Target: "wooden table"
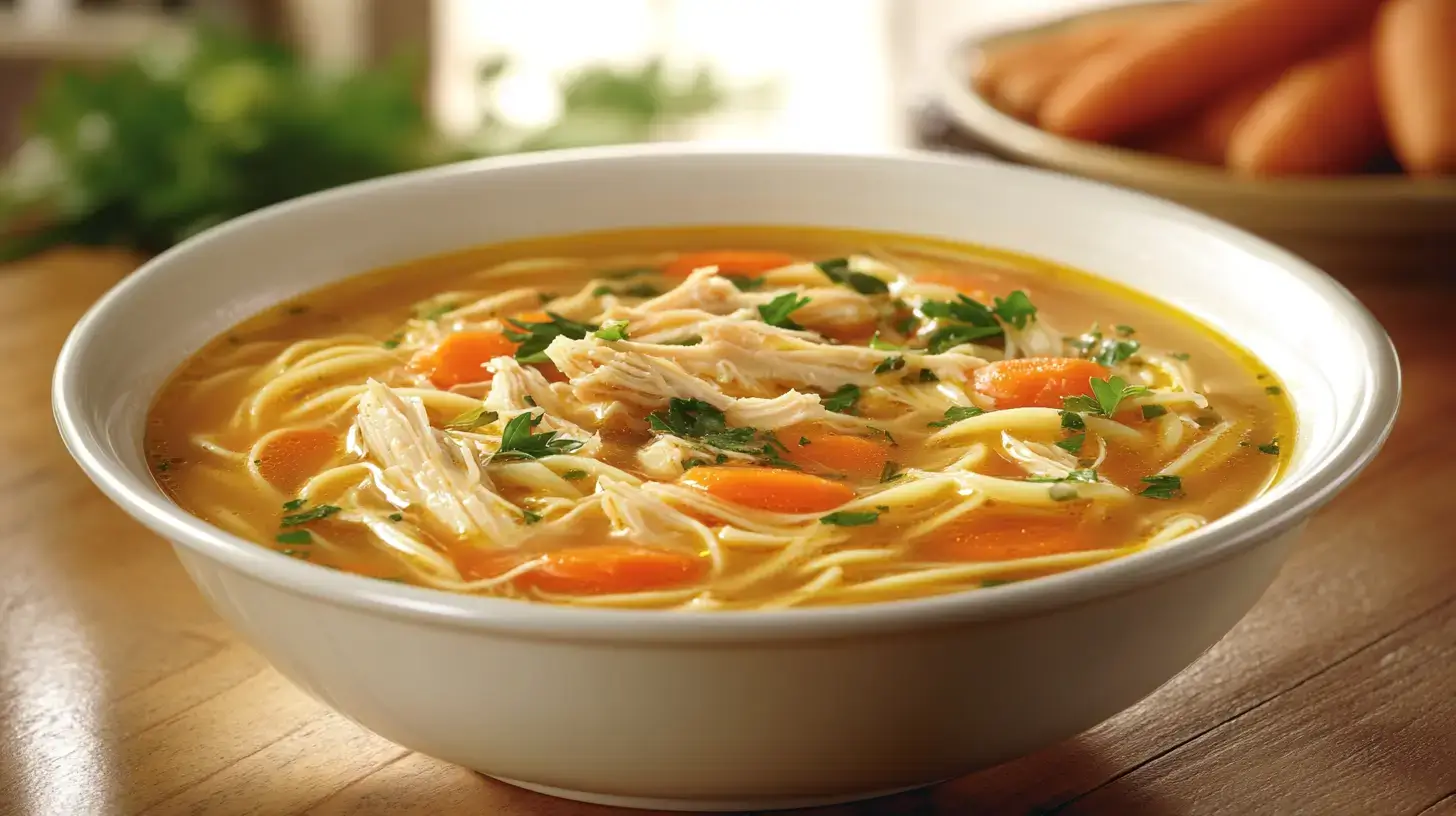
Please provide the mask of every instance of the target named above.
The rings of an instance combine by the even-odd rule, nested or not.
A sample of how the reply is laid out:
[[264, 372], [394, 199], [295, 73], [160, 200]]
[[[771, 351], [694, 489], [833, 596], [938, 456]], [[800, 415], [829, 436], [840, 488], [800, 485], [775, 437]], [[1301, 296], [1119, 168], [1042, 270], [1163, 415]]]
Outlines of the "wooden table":
[[[611, 812], [521, 791], [387, 743], [323, 708], [289, 685], [210, 613], [165, 545], [105, 500], [68, 458], [52, 426], [48, 381], [59, 346], [77, 316], [130, 267], [126, 258], [96, 253], [62, 253], [0, 271], [0, 453], [0, 812], [8, 814], [452, 814], [591, 814]], [[1363, 816], [1456, 814], [1456, 540], [1449, 510], [1456, 497], [1456, 367], [1451, 363], [1456, 281], [1401, 282], [1393, 269], [1389, 281], [1359, 286], [1361, 296], [1393, 332], [1404, 359], [1407, 393], [1401, 420], [1385, 452], [1358, 483], [1318, 517], [1273, 588], [1230, 635], [1187, 671], [1134, 708], [1085, 734], [1032, 756], [932, 789], [861, 805], [822, 809], [820, 814], [1194, 814]]]

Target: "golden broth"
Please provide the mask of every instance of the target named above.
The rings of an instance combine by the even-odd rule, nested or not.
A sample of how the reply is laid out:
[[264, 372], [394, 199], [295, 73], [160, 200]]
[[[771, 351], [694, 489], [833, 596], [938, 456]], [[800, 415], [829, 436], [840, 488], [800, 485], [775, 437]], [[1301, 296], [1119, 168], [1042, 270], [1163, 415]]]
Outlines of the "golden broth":
[[[159, 483], [180, 506], [213, 524], [292, 556], [351, 572], [447, 589], [579, 604], [732, 609], [892, 600], [993, 585], [1107, 560], [1175, 537], [1238, 508], [1268, 488], [1289, 452], [1293, 416], [1276, 383], [1248, 354], [1172, 308], [1082, 273], [1015, 255], [894, 235], [811, 229], [738, 227], [620, 231], [516, 242], [430, 258], [341, 282], [259, 315], [213, 341], [164, 387], [152, 412], [146, 446]], [[568, 383], [554, 364], [511, 368], [541, 396], [564, 401], [563, 415], [526, 432], [528, 448], [555, 424], [572, 427], [555, 438], [587, 442], [591, 457], [561, 449], [503, 453], [509, 413], [541, 414], [530, 397], [485, 423], [480, 401], [513, 399], [478, 381], [452, 381], [464, 340], [523, 327], [500, 323], [500, 312], [537, 325], [544, 309], [575, 309], [574, 321], [601, 327], [591, 316], [626, 314], [627, 340], [572, 338], [583, 369]], [[708, 409], [673, 417], [667, 395], [585, 386], [617, 370], [590, 355], [680, 361], [724, 401], [729, 418], [767, 409], [788, 388], [820, 396], [797, 407], [802, 417], [772, 427], [739, 426]], [[1106, 417], [1080, 361], [1060, 386], [1093, 398], [1056, 414], [1039, 379], [1005, 378], [1017, 388], [1040, 387], [1031, 406], [1014, 411], [1020, 398], [981, 391], [977, 371], [1011, 371], [991, 357], [1055, 342], [1058, 357], [1099, 356], [1127, 385], [1147, 384]], [[800, 261], [855, 257], [849, 267], [880, 282], [833, 281], [803, 262], [749, 275], [742, 289], [663, 277], [680, 254], [724, 248], [785, 253]], [[810, 346], [791, 332], [740, 358], [731, 383], [703, 357], [744, 327], [763, 333], [775, 310], [767, 300], [792, 292], [820, 302], [791, 311], [840, 343]], [[957, 302], [952, 286], [992, 305], [999, 336], [933, 353], [918, 347], [969, 324], [922, 304]], [[426, 476], [390, 458], [415, 449], [385, 441], [406, 433], [414, 397], [434, 430], [413, 440], [440, 448], [450, 489], [425, 490]], [[841, 359], [872, 359], [847, 378], [865, 382], [848, 413], [822, 410], [839, 392], [830, 382], [795, 379]], [[675, 328], [662, 294], [697, 286], [717, 300]], [[631, 339], [661, 323], [661, 337], [702, 325], [714, 338], [697, 346]], [[683, 421], [740, 433], [721, 448]], [[1017, 318], [1016, 291], [1027, 294], [1036, 314]], [[390, 392], [381, 396], [363, 386], [372, 377]], [[471, 516], [482, 505], [504, 519]]]

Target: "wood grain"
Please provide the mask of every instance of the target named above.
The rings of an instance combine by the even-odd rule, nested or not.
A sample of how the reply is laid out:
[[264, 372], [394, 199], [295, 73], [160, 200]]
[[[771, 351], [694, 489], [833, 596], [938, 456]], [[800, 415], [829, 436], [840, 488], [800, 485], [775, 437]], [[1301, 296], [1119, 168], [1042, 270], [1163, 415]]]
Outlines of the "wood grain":
[[[129, 520], [96, 491], [67, 457], [51, 426], [48, 377], [63, 337], [86, 306], [130, 268], [130, 259], [115, 254], [62, 252], [0, 271], [0, 357], [8, 367], [0, 397], [0, 657], [0, 813], [11, 814], [493, 814], [576, 816], [617, 812], [523, 792], [392, 745], [321, 707], [284, 681], [208, 611], [165, 544]], [[1408, 394], [1390, 446], [1358, 483], [1318, 516], [1274, 586], [1238, 628], [1193, 666], [1134, 708], [1066, 743], [940, 787], [863, 804], [805, 811], [823, 816], [918, 813], [975, 814], [1306, 814], [1363, 816], [1456, 814], [1456, 541], [1443, 515], [1456, 487], [1456, 444], [1444, 416], [1456, 402], [1448, 329], [1456, 281], [1391, 279], [1357, 290], [1392, 331], [1403, 359]]]

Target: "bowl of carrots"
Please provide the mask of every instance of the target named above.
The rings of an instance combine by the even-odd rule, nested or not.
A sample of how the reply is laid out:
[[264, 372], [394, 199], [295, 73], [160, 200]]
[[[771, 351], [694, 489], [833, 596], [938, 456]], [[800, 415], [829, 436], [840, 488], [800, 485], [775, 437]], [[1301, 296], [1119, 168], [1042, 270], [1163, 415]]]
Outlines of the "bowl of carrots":
[[1448, 0], [1323, 0], [1316, 15], [1307, 0], [1206, 0], [1125, 5], [966, 42], [950, 56], [940, 96], [946, 110], [977, 144], [997, 156], [1141, 190], [1191, 206], [1260, 234], [1339, 274], [1441, 272], [1456, 255], [1456, 4]]

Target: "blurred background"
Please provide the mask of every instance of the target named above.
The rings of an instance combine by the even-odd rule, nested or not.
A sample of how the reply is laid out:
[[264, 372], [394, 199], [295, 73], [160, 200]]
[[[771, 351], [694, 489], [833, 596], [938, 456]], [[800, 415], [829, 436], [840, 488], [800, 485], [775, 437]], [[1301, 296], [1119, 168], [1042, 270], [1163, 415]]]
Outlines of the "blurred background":
[[[1407, 182], [1384, 140], [1350, 145], [1356, 152], [1281, 170], [1308, 177], [1272, 186], [1223, 166], [1225, 144], [1207, 145], [1205, 120], [1230, 119], [1220, 100], [1152, 142], [1075, 143], [1037, 130], [1020, 94], [1079, 67], [1068, 44], [1047, 51], [996, 94], [977, 84], [967, 47], [1113, 6], [1104, 0], [466, 0], [0, 0], [0, 262], [61, 245], [101, 245], [150, 255], [208, 226], [274, 202], [347, 182], [469, 157], [582, 145], [689, 139], [855, 149], [918, 147], [980, 152], [1106, 180], [1173, 198], [1268, 236], [1338, 273], [1374, 266], [1440, 271], [1456, 260], [1456, 189], [1451, 178]], [[1375, 118], [1372, 81], [1362, 88], [1331, 86], [1332, 99], [1371, 97], [1369, 106], [1321, 104], [1348, 117], [1306, 122], [1307, 136], [1358, 130], [1354, 117]], [[1293, 72], [1326, 56], [1311, 52], [1278, 69]]]

